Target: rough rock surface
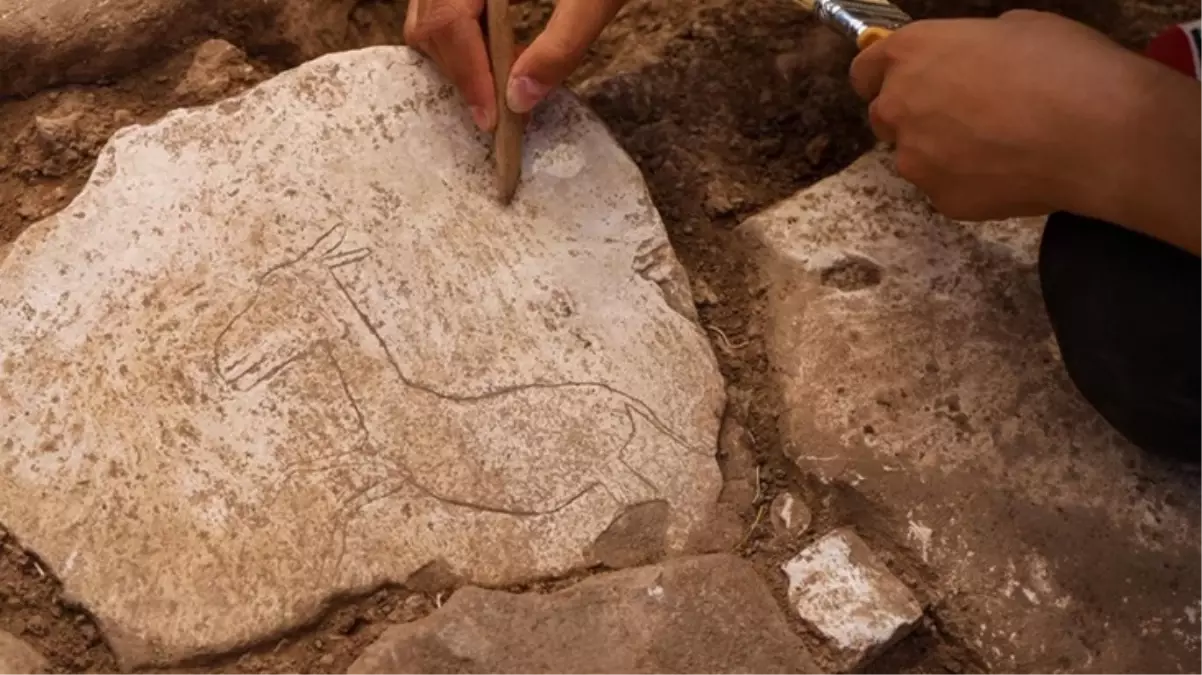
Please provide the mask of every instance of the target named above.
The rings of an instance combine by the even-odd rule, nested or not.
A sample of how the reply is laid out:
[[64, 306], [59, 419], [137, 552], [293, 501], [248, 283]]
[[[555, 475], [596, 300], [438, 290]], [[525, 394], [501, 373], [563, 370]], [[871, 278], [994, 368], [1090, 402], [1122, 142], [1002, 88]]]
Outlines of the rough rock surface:
[[304, 621], [334, 595], [397, 581], [436, 561], [451, 574], [486, 585], [514, 583], [587, 565], [598, 550], [622, 560], [642, 560], [617, 538], [680, 552], [705, 522], [722, 485], [714, 456], [724, 393], [708, 341], [688, 316], [690, 291], [636, 168], [594, 117], [568, 95], [560, 95], [531, 121], [519, 197], [508, 209], [495, 204], [489, 145], [432, 67], [406, 48], [376, 48], [323, 57], [216, 106], [173, 113], [152, 126], [123, 128], [103, 150], [89, 185], [64, 211], [29, 228], [0, 264], [0, 422], [6, 430], [0, 469], [0, 520], [58, 574], [67, 595], [95, 614], [124, 667], [235, 647]]
[[470, 588], [459, 590], [443, 608], [425, 619], [391, 628], [349, 669], [353, 673], [497, 672], [506, 673], [574, 673], [581, 672], [652, 673], [680, 672], [819, 673], [800, 639], [792, 632], [769, 591], [750, 564], [729, 554], [680, 559], [660, 566], [639, 568], [593, 577], [567, 589], [548, 595], [520, 595]]
[[98, 81], [119, 76], [166, 52], [172, 45], [201, 36], [219, 34], [257, 52], [265, 52], [295, 63], [341, 49], [400, 41], [403, 2], [358, 3], [354, 0], [213, 0], [108, 0], [99, 3], [88, 0], [8, 0], [0, 6], [0, 44], [5, 46], [0, 58], [0, 97], [28, 94], [50, 85]]
[[827, 534], [800, 552], [782, 566], [789, 580], [789, 598], [800, 618], [826, 639], [840, 661], [840, 673], [856, 669], [908, 634], [923, 618], [922, 608], [909, 589], [880, 562], [865, 543], [850, 529], [840, 529]]
[[108, 76], [130, 67], [151, 52], [180, 37], [190, 23], [186, 19], [198, 6], [197, 0], [111, 0], [101, 3], [78, 0], [11, 0], [0, 7], [0, 44], [4, 44], [4, 52], [0, 59], [0, 96], [29, 94], [44, 86], [64, 82], [87, 81]]
[[7, 632], [0, 630], [0, 673], [16, 675], [21, 674], [33, 674], [47, 672], [49, 665], [45, 658], [33, 648], [23, 641]]
[[1039, 293], [1035, 263], [1040, 224], [1018, 221], [960, 225], [932, 214], [917, 191], [895, 175], [887, 154], [874, 150], [843, 172], [800, 193], [740, 226], [758, 252], [770, 289], [769, 348], [786, 412], [779, 422], [786, 450], [805, 472], [852, 487], [877, 507], [893, 540], [935, 575], [935, 610], [947, 628], [966, 640], [994, 670], [1180, 671], [1196, 668], [1199, 658], [1199, 503], [1196, 471], [1161, 464], [1123, 441], [1082, 399], [1062, 369]]
[[174, 94], [184, 101], [191, 103], [198, 101], [211, 101], [219, 99], [222, 93], [228, 90], [233, 81], [252, 78], [255, 70], [247, 61], [246, 55], [236, 47], [228, 42], [218, 39], [211, 39], [200, 44], [195, 51], [192, 61], [181, 80], [176, 86]]

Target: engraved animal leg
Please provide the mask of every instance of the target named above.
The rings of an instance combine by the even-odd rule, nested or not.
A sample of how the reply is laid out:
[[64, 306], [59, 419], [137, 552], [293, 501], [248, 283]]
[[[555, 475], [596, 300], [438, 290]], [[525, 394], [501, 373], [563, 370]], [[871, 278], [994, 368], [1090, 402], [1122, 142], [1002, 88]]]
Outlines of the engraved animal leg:
[[397, 474], [391, 464], [381, 459], [369, 437], [364, 437], [353, 452], [332, 456], [333, 463], [324, 468], [335, 475], [331, 476], [330, 484], [343, 486], [335, 495], [335, 506], [328, 520], [329, 528], [324, 546], [319, 554], [322, 560], [322, 573], [335, 580], [342, 571], [347, 549], [347, 539], [354, 524], [366, 508], [376, 502], [396, 494], [409, 485], [407, 480]]
[[598, 481], [617, 503], [626, 505], [640, 503], [660, 498], [657, 488], [652, 483], [619, 457], [614, 457], [602, 471]]
[[698, 527], [703, 527], [712, 506], [717, 500], [722, 486], [721, 474], [714, 456], [717, 448], [707, 450], [684, 443], [680, 437], [670, 431], [661, 421], [638, 408], [628, 408], [632, 425], [638, 430], [619, 455], [621, 459], [641, 476], [658, 487], [660, 497], [672, 507], [665, 541], [671, 550], [681, 550]]
[[626, 462], [623, 456], [624, 451], [633, 443], [637, 442], [638, 427], [627, 412], [630, 430], [617, 452], [600, 468], [598, 479], [602, 486], [617, 503], [625, 505], [635, 504], [659, 498], [659, 492], [655, 485]]

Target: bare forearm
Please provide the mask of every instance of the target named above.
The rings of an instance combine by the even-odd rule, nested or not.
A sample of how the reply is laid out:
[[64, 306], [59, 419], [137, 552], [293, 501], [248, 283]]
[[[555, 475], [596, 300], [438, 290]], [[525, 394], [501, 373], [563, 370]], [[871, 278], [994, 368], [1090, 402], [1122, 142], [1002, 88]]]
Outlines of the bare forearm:
[[1128, 74], [1132, 79], [1132, 100], [1121, 108], [1125, 110], [1124, 119], [1100, 143], [1110, 156], [1096, 158], [1097, 179], [1092, 189], [1085, 215], [1101, 218], [1143, 233], [1198, 255], [1202, 234], [1202, 91], [1197, 80], [1183, 76], [1153, 63], [1144, 62]]

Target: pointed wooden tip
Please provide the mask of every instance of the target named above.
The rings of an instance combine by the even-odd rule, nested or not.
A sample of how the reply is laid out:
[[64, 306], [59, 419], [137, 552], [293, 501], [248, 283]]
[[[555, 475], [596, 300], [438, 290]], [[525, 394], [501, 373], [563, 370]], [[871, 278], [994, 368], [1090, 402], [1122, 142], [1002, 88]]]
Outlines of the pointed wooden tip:
[[506, 89], [514, 57], [514, 40], [512, 24], [509, 15], [510, 0], [488, 0], [487, 7], [488, 36], [491, 66], [493, 70], [498, 121], [494, 136], [494, 146], [499, 198], [502, 204], [508, 205], [512, 201], [520, 181], [521, 171], [523, 125], [522, 117], [508, 108], [506, 101]]

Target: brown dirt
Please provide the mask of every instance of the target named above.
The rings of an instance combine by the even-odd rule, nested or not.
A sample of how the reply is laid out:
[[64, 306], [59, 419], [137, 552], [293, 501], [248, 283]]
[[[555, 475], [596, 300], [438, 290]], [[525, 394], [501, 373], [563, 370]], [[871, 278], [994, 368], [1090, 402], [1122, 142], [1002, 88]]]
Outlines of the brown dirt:
[[[876, 509], [848, 489], [808, 482], [780, 452], [776, 428], [779, 397], [771, 385], [758, 316], [763, 290], [732, 230], [740, 219], [847, 165], [871, 144], [862, 109], [844, 79], [853, 51], [786, 0], [635, 0], [594, 47], [572, 84], [605, 120], [642, 169], [677, 252], [693, 281], [701, 320], [711, 336], [729, 387], [731, 419], [745, 428], [751, 455], [740, 463], [729, 446], [720, 452], [729, 489], [741, 484], [739, 552], [754, 561], [783, 601], [784, 581], [778, 565], [809, 538], [838, 525], [853, 525], [921, 599], [930, 583], [922, 566], [882, 534]], [[175, 38], [132, 73], [110, 84], [79, 84], [40, 91], [25, 99], [0, 101], [0, 204], [0, 252], [31, 223], [65, 206], [83, 187], [101, 145], [118, 127], [152, 121], [176, 107], [205, 104], [235, 93], [310, 55], [320, 46], [349, 47], [398, 41], [404, 1], [373, 0], [349, 4], [332, 29], [338, 39], [314, 38], [300, 47], [287, 41], [269, 19], [253, 11], [225, 11], [223, 27], [193, 31], [194, 38]], [[395, 588], [337, 602], [318, 622], [244, 652], [179, 666], [181, 672], [340, 672], [391, 622], [411, 620], [431, 612], [446, 592]], [[116, 664], [93, 620], [62, 601], [59, 584], [0, 530], [0, 628], [26, 639], [45, 654], [58, 672], [115, 672]], [[1178, 0], [1158, 4], [1096, 0], [1044, 0], [1021, 3], [998, 0], [909, 0], [898, 3], [917, 17], [991, 14], [1017, 6], [1055, 10], [1097, 26], [1135, 47], [1166, 23], [1192, 18], [1197, 6]], [[941, 630], [937, 606], [923, 628], [869, 667], [881, 672], [975, 672], [982, 667], [971, 651]], [[765, 508], [786, 488], [803, 497], [815, 514], [810, 533], [793, 542], [775, 535]], [[528, 40], [550, 13], [549, 0], [524, 5], [517, 37]], [[580, 575], [512, 590], [543, 592], [572, 583]], [[222, 42], [200, 43], [204, 35], [220, 34], [251, 51], [250, 57]]]
[[112, 133], [123, 126], [151, 122], [174, 108], [203, 104], [234, 94], [270, 76], [273, 72], [263, 63], [247, 58], [239, 49], [220, 41], [209, 41], [166, 59], [109, 86], [77, 85], [42, 91], [25, 100], [11, 100], [0, 104], [0, 151], [0, 203], [9, 206], [0, 212], [0, 244], [10, 242], [30, 224], [65, 206], [84, 186], [100, 148]]

